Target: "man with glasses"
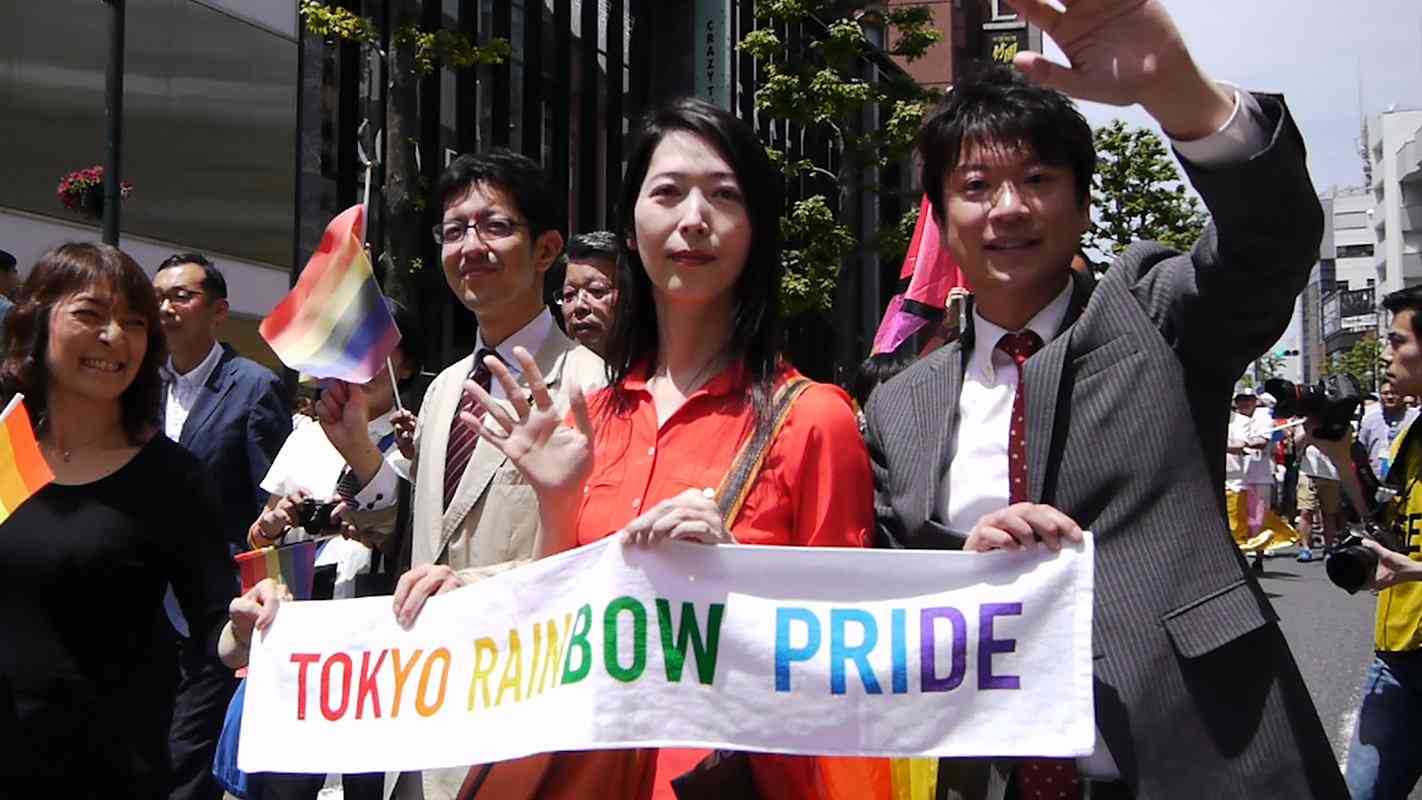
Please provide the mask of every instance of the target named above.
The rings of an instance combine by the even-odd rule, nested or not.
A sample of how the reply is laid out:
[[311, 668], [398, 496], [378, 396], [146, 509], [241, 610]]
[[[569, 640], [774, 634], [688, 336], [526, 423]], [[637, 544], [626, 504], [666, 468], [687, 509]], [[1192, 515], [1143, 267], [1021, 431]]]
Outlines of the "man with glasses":
[[[154, 279], [162, 324], [171, 355], [163, 370], [165, 382], [162, 407], [166, 435], [198, 456], [208, 468], [223, 506], [222, 530], [233, 554], [247, 549], [246, 532], [264, 507], [268, 494], [259, 487], [291, 429], [292, 421], [279, 379], [268, 369], [240, 356], [217, 340], [217, 328], [228, 318], [229, 306], [225, 277], [206, 257], [196, 253], [178, 253], [161, 262]], [[237, 684], [230, 671], [188, 643], [186, 625], [170, 594], [166, 607], [180, 638], [178, 687], [170, 733], [170, 751], [173, 762], [172, 798], [221, 799], [223, 791], [212, 776], [213, 755], [227, 705]]]
[[580, 343], [604, 357], [613, 321], [613, 309], [617, 301], [616, 285], [618, 246], [616, 235], [606, 230], [572, 236], [568, 243], [564, 257], [563, 284], [554, 298], [562, 312], [565, 331]]
[[[533, 356], [551, 392], [566, 412], [567, 392], [574, 385], [590, 391], [605, 382], [603, 361], [595, 354], [563, 335], [543, 301], [543, 278], [560, 254], [564, 241], [558, 227], [560, 201], [541, 168], [528, 157], [501, 148], [455, 159], [439, 178], [435, 191], [444, 215], [432, 234], [441, 246], [444, 274], [454, 296], [477, 317], [478, 332], [470, 354], [441, 372], [428, 388], [419, 415], [414, 438], [411, 569], [399, 579], [393, 606], [400, 623], [411, 626], [428, 598], [530, 561], [539, 521], [537, 498], [516, 468], [457, 415], [461, 409], [479, 414], [465, 381], [480, 383], [499, 401], [504, 401], [502, 386], [492, 383], [483, 359], [490, 355], [504, 362], [518, 379], [523, 379], [512, 349], [522, 347]], [[319, 415], [331, 441], [344, 456], [361, 488], [347, 499], [362, 510], [375, 510], [394, 501], [397, 477], [393, 467], [370, 446], [368, 437], [343, 437], [343, 431], [364, 431], [365, 396], [337, 383], [320, 401]], [[470, 769], [426, 770], [422, 782], [424, 800], [455, 798]], [[483, 780], [487, 796], [495, 796], [503, 773], [539, 768], [539, 758], [502, 764]]]

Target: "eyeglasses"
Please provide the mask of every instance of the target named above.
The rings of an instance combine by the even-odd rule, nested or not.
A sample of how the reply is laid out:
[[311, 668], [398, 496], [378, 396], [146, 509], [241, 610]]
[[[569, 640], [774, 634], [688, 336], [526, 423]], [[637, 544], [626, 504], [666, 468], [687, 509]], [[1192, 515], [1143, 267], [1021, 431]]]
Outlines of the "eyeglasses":
[[442, 222], [434, 227], [432, 233], [437, 244], [454, 244], [463, 241], [468, 231], [472, 229], [479, 238], [486, 240], [499, 240], [513, 235], [518, 228], [527, 224], [504, 217], [488, 217], [467, 222], [453, 221]]
[[596, 302], [601, 301], [609, 296], [613, 291], [612, 287], [600, 284], [593, 284], [585, 287], [564, 287], [561, 291], [554, 295], [555, 302], [561, 306], [570, 305], [576, 302], [579, 294], [585, 294], [589, 300]]
[[175, 305], [186, 305], [197, 297], [204, 295], [204, 292], [185, 288], [178, 288], [167, 292], [158, 294], [158, 301], [160, 306], [165, 300]]

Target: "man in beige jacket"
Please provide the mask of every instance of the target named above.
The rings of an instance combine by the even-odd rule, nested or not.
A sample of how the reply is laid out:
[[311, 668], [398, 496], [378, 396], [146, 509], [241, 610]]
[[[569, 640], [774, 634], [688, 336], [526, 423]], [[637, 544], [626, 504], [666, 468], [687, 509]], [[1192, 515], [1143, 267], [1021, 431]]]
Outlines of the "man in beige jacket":
[[[445, 214], [433, 233], [441, 246], [444, 274], [457, 299], [477, 316], [478, 334], [471, 354], [443, 370], [428, 388], [417, 420], [412, 475], [411, 569], [402, 576], [395, 594], [395, 613], [403, 625], [411, 626], [428, 598], [526, 563], [531, 557], [539, 517], [536, 497], [514, 466], [493, 446], [480, 440], [458, 417], [458, 409], [473, 402], [464, 389], [466, 379], [490, 385], [496, 401], [504, 400], [499, 383], [490, 383], [481, 359], [492, 353], [522, 378], [512, 352], [517, 345], [531, 352], [556, 399], [565, 406], [569, 388], [598, 389], [605, 381], [604, 364], [597, 355], [563, 335], [542, 300], [543, 276], [562, 250], [563, 239], [557, 225], [559, 203], [545, 174], [533, 160], [505, 149], [458, 157], [443, 173], [435, 189]], [[365, 428], [363, 395], [336, 384], [323, 397], [319, 414], [330, 438], [344, 456], [361, 488], [346, 503], [364, 512], [393, 504], [401, 476], [371, 445]], [[417, 788], [408, 777], [401, 781], [400, 796], [435, 800], [456, 798], [469, 769], [426, 770]], [[512, 761], [500, 770], [518, 769]]]

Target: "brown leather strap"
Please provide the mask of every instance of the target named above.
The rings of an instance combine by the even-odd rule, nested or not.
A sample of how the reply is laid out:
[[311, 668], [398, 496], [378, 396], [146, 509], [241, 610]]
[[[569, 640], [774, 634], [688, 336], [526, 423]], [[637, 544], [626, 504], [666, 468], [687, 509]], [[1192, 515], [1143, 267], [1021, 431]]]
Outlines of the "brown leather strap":
[[761, 468], [770, 447], [788, 418], [790, 410], [798, 397], [814, 383], [810, 379], [800, 376], [785, 383], [776, 393], [772, 401], [772, 424], [765, 430], [758, 431], [746, 441], [738, 452], [716, 493], [716, 498], [725, 529], [729, 531], [738, 515]]

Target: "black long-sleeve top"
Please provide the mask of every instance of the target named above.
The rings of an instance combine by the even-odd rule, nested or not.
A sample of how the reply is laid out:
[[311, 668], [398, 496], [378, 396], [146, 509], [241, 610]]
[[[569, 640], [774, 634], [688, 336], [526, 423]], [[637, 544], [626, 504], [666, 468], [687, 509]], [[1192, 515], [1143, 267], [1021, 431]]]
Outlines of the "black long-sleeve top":
[[47, 485], [0, 525], [0, 743], [0, 775], [12, 778], [47, 776], [43, 784], [49, 792], [102, 784], [134, 797], [160, 794], [167, 773], [166, 742], [173, 694], [174, 650], [162, 606], [166, 585], [171, 582], [193, 635], [213, 654], [230, 602], [238, 587], [235, 567], [221, 533], [221, 509], [204, 468], [189, 452], [159, 434], [114, 473], [86, 485]]

